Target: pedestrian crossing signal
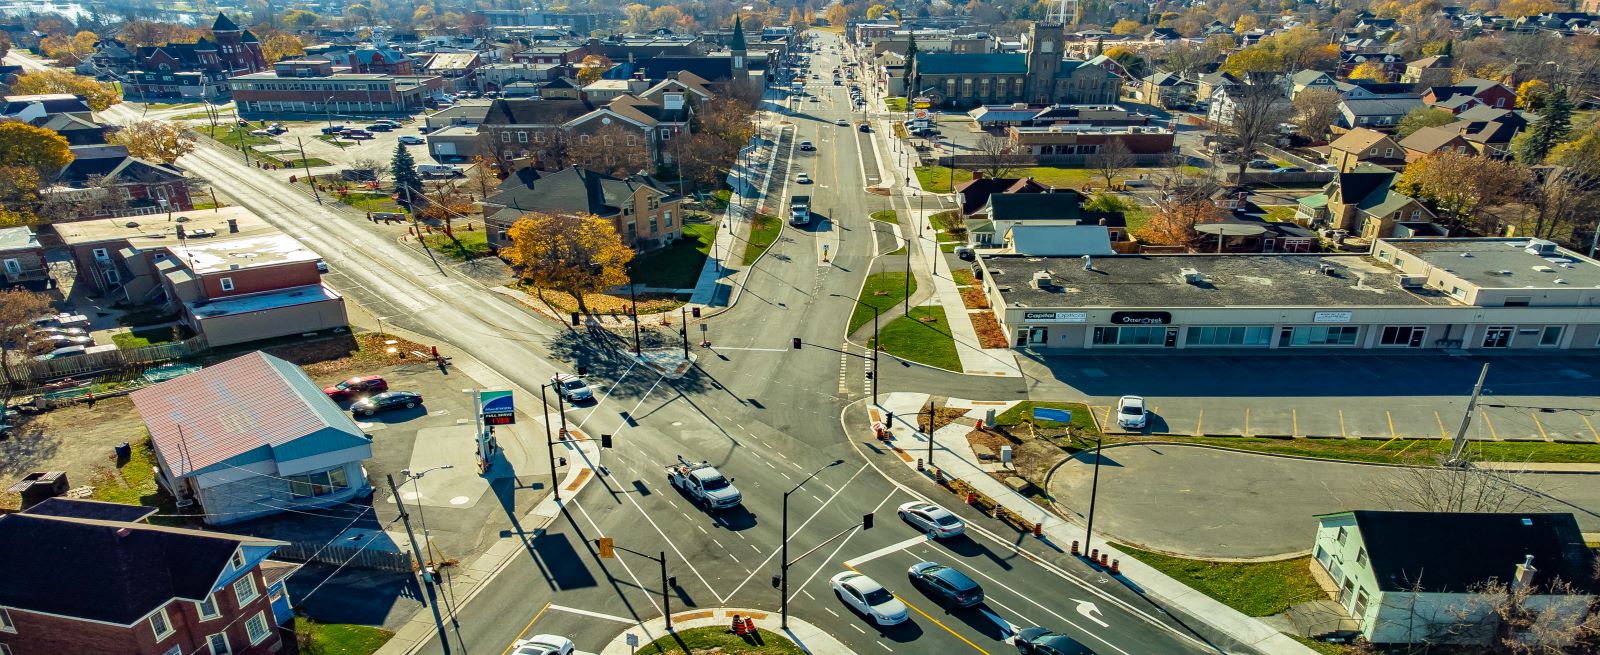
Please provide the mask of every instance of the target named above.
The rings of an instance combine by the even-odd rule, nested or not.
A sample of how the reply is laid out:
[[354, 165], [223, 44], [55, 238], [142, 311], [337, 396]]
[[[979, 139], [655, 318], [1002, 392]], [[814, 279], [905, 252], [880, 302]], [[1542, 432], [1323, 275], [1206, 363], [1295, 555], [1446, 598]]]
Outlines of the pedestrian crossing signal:
[[873, 526], [874, 516], [871, 512], [863, 515], [862, 522], [862, 530], [870, 530]]
[[597, 542], [600, 557], [604, 559], [610, 559], [615, 558], [614, 543], [613, 538], [609, 537], [600, 537]]

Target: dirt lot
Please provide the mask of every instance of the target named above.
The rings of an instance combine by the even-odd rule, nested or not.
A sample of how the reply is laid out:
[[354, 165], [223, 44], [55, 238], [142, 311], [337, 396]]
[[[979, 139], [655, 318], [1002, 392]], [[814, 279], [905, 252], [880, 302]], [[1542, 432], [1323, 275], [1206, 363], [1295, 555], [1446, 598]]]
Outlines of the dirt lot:
[[[36, 416], [22, 417], [25, 421], [12, 438], [0, 442], [0, 481], [8, 486], [25, 473], [42, 470], [61, 470], [67, 472], [69, 484], [75, 487], [89, 484], [95, 470], [110, 467], [113, 463], [113, 447], [123, 442], [138, 443], [147, 436], [143, 423], [126, 396], [97, 401], [92, 405], [82, 404], [66, 407]], [[0, 498], [0, 506], [13, 506], [15, 497], [11, 495], [12, 503]]]

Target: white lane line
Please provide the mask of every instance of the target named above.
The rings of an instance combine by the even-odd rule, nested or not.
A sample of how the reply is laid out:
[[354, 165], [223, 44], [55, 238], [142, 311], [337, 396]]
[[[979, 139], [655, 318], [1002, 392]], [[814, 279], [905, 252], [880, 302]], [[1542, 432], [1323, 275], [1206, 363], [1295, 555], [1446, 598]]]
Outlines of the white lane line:
[[584, 418], [577, 424], [577, 428], [581, 429], [586, 422], [596, 413], [613, 392], [631, 372], [637, 364], [637, 360], [630, 363], [623, 373], [614, 381], [609, 386], [606, 392]]
[[805, 594], [804, 595], [813, 600], [817, 600], [815, 596], [812, 595], [808, 592], [803, 590], [799, 593]]
[[998, 607], [1004, 610], [1013, 617], [1021, 620], [1021, 625], [1038, 625], [1040, 624], [1023, 614], [993, 599], [986, 594], [984, 600], [984, 604]]
[[832, 609], [830, 608], [824, 607], [824, 610], [836, 617], [839, 617], [840, 615]]
[[858, 626], [851, 624], [851, 627], [859, 632], [864, 635], [868, 633], [864, 630]]
[[881, 642], [873, 642], [875, 643], [886, 650], [886, 651], [893, 652], [889, 647]]
[[550, 604], [549, 609], [588, 617], [607, 620], [630, 625], [638, 624], [634, 619], [613, 615], [554, 604]]
[[[839, 553], [852, 538], [861, 532], [858, 530], [852, 532], [843, 539], [840, 543], [822, 562], [800, 586], [802, 589], [809, 586], [812, 582], [828, 563], [833, 562]], [[892, 490], [873, 510], [873, 514], [891, 498], [896, 494]]]
[[[574, 500], [568, 504], [578, 508], [580, 512], [595, 531], [601, 536], [605, 536], [605, 532], [593, 521], [581, 504], [578, 501]], [[643, 584], [628, 564], [626, 559], [619, 558], [618, 561], [633, 580], [638, 589], [642, 590], [650, 588], [643, 585]], [[657, 612], [662, 612], [661, 608], [652, 594], [645, 593], [647, 599]], [[628, 623], [634, 623], [631, 619]]]
[[[796, 528], [794, 533], [802, 532], [806, 526], [813, 520], [837, 497], [839, 492], [834, 492], [823, 505], [819, 507], [803, 522]], [[757, 568], [759, 570], [765, 567], [781, 550], [781, 545], [774, 547]], [[861, 466], [840, 488], [840, 493], [863, 472], [869, 467], [870, 463]], [[728, 595], [729, 599], [754, 577], [753, 571]], [[759, 553], [760, 549], [752, 545]]]
[[819, 503], [822, 502], [821, 499], [814, 494], [807, 494], [809, 495], [816, 501]]
[[879, 549], [844, 562], [847, 567], [855, 567], [865, 563], [928, 541], [930, 538], [926, 533]]
[[762, 549], [758, 546], [754, 544], [750, 544], [751, 546], [758, 554], [762, 552]]
[[719, 540], [714, 537], [713, 536], [712, 541], [717, 544], [718, 547], [724, 549], [722, 550], [726, 550], [726, 547], [722, 544], [721, 544]]
[[792, 480], [792, 477], [788, 475], [788, 474], [781, 471], [780, 470], [780, 475], [781, 475], [787, 480]]
[[737, 536], [743, 540], [747, 538], [741, 533], [743, 532], [734, 532], [735, 536]]
[[[994, 578], [968, 566], [967, 571], [974, 573], [990, 581], [995, 585], [1012, 593], [1065, 623], [1093, 637], [1112, 649], [1124, 655], [1130, 654], [1126, 651], [1090, 630], [1043, 605]], [[985, 593], [986, 599], [989, 594]]]
[[776, 469], [776, 466], [769, 462], [763, 460], [763, 463], [767, 464], [770, 467]]
[[737, 563], [742, 565], [742, 561], [735, 555], [730, 551], [728, 552], [729, 557], [733, 559]]
[[698, 529], [704, 534], [705, 534], [709, 535], [710, 533], [702, 526], [697, 524], [696, 527]]

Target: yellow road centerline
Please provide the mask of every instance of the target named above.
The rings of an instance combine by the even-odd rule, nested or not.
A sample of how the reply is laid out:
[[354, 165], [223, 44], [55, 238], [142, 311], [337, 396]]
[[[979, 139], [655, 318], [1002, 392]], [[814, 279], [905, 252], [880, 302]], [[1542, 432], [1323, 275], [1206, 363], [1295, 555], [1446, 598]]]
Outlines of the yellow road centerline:
[[507, 646], [501, 655], [508, 655], [517, 640], [521, 639], [543, 615], [547, 611], [551, 604], [550, 602], [546, 602], [536, 614], [533, 618], [518, 634], [512, 641], [513, 643]]
[[[909, 608], [921, 615], [953, 636], [954, 636], [984, 655], [990, 655], [987, 651], [973, 642], [922, 610], [913, 605], [897, 594], [893, 594], [895, 598], [899, 600]], [[853, 566], [846, 564], [846, 567], [858, 573], [862, 573]]]

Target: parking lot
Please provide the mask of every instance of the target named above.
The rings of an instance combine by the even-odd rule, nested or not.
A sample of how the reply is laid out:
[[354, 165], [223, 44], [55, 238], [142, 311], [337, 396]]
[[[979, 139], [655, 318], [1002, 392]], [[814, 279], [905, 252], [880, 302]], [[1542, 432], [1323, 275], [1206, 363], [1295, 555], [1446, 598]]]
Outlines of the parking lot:
[[[1242, 400], [1221, 400], [1210, 398], [1147, 398], [1151, 409], [1150, 424], [1142, 433], [1193, 436], [1253, 436], [1334, 437], [1368, 439], [1449, 439], [1458, 431], [1466, 403], [1465, 399], [1395, 399], [1391, 402], [1348, 399], [1308, 398], [1281, 398]], [[1543, 411], [1535, 408], [1483, 406], [1468, 431], [1469, 439], [1549, 441], [1576, 443], [1600, 443], [1600, 433], [1586, 411]], [[1117, 427], [1110, 414], [1115, 410], [1112, 405], [1092, 405], [1096, 418], [1109, 434], [1128, 432]]]

